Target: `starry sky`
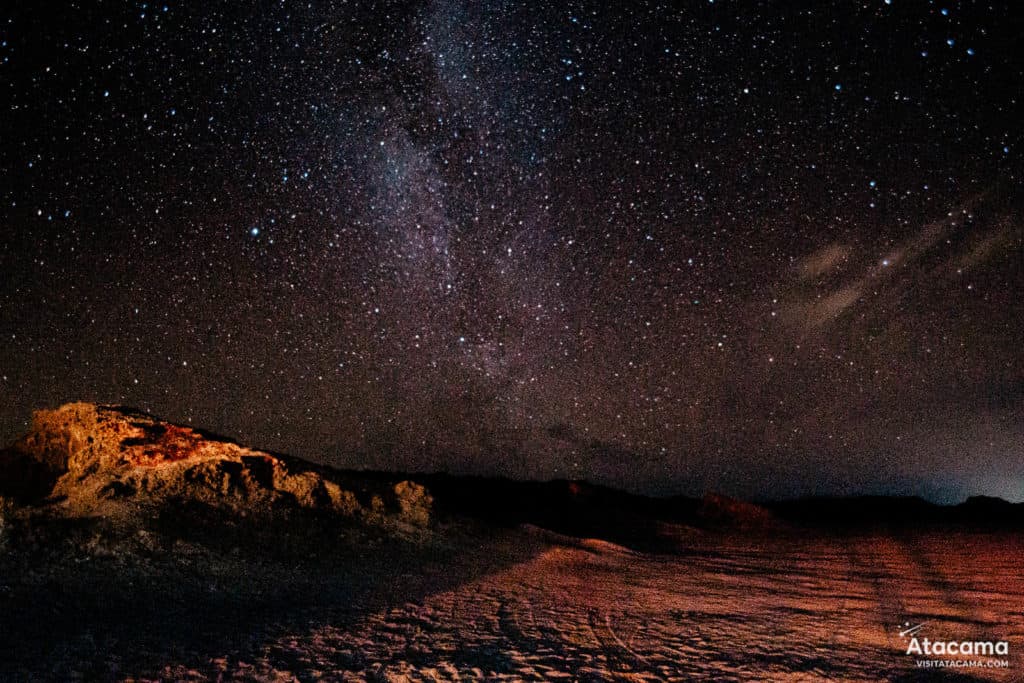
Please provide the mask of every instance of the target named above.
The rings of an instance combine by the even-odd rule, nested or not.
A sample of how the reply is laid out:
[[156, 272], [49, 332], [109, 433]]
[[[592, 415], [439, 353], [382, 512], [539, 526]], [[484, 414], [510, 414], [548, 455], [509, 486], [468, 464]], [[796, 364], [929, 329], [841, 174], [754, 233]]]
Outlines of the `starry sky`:
[[76, 399], [122, 403], [271, 449], [340, 466], [585, 479], [654, 494], [720, 492], [753, 497], [863, 493], [919, 494], [942, 502], [977, 493], [1024, 499], [1024, 232], [1022, 218], [1020, 15], [1008, 1], [659, 2], [173, 2], [11, 3], [0, 15], [0, 436], [5, 443], [25, 429], [32, 409]]

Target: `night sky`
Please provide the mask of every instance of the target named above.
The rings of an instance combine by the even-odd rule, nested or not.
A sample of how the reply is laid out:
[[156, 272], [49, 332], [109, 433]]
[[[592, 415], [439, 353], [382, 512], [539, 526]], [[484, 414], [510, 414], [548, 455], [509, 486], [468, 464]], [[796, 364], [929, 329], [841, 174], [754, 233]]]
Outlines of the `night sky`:
[[7, 443], [26, 428], [32, 409], [76, 399], [122, 403], [271, 449], [341, 466], [586, 479], [650, 493], [723, 493], [775, 497], [814, 493], [907, 493], [945, 501], [981, 493], [1024, 499], [1024, 245], [1021, 140], [1024, 29], [1015, 2], [577, 2], [415, 2], [10, 3], [0, 13], [0, 437]]

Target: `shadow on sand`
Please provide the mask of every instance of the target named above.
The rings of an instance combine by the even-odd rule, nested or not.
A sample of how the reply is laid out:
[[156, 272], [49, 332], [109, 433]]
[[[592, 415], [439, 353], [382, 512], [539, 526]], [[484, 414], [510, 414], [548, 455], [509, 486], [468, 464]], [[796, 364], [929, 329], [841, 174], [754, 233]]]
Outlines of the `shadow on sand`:
[[[531, 558], [540, 548], [539, 543], [518, 535], [462, 524], [436, 532], [361, 529], [303, 513], [287, 519], [232, 519], [197, 505], [159, 511], [142, 526], [121, 527], [104, 520], [52, 520], [26, 528], [6, 530], [7, 551], [0, 554], [0, 680], [109, 680], [136, 677], [174, 679], [216, 677], [223, 662], [251, 662], [262, 657], [287, 663], [288, 653], [274, 653], [271, 645], [293, 635], [299, 637], [323, 626], [342, 628], [383, 609], [416, 602]], [[376, 663], [363, 661], [357, 651], [339, 654], [340, 665], [371, 672]], [[315, 663], [305, 662], [301, 670], [316, 669]], [[485, 541], [489, 552], [478, 552]]]

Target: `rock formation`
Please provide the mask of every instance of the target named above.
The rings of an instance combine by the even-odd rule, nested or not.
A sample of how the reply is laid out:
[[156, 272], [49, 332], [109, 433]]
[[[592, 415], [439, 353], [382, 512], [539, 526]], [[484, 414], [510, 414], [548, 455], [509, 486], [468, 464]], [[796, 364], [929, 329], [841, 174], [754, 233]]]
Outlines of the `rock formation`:
[[34, 414], [31, 431], [0, 454], [0, 494], [31, 503], [48, 502], [59, 505], [69, 515], [113, 514], [126, 503], [195, 502], [236, 511], [273, 511], [279, 509], [307, 509], [371, 522], [390, 520], [414, 526], [429, 524], [432, 498], [425, 488], [411, 481], [394, 481], [321, 467], [300, 459], [258, 451], [188, 427], [165, 422], [139, 412], [116, 406], [70, 403], [54, 410], [39, 410]]

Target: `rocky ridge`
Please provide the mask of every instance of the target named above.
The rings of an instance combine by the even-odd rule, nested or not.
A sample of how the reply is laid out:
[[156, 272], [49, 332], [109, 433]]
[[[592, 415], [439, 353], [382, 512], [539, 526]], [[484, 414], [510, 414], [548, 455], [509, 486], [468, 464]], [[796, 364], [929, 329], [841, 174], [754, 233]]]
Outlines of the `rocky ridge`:
[[305, 509], [367, 522], [393, 521], [413, 526], [426, 526], [430, 523], [432, 499], [426, 488], [412, 481], [391, 481], [334, 470], [296, 458], [255, 450], [187, 426], [169, 423], [137, 411], [119, 406], [70, 403], [53, 410], [36, 410], [30, 431], [0, 454], [0, 494], [25, 503], [49, 503], [71, 516], [114, 515], [122, 507], [135, 503], [192, 502], [239, 512]]

